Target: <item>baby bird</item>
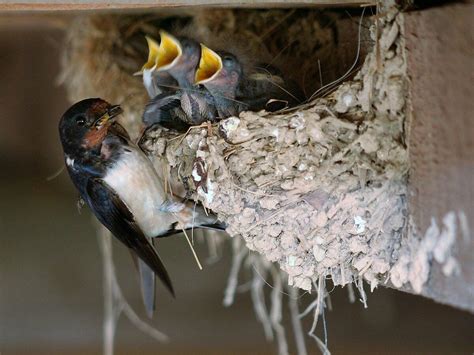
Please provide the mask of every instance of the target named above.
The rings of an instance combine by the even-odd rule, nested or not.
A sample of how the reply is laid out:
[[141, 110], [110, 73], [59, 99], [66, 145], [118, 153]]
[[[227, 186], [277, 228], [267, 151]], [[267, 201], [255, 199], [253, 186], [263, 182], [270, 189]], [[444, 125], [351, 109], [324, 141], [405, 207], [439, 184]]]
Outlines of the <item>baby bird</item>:
[[198, 68], [195, 74], [195, 85], [199, 85], [205, 88], [214, 99], [214, 103], [218, 116], [220, 119], [238, 115], [242, 110], [246, 109], [248, 105], [236, 99], [237, 91], [240, 87], [243, 76], [243, 68], [239, 61], [233, 54], [223, 51], [216, 52], [202, 44], [201, 45], [201, 56]]
[[141, 72], [144, 86], [150, 98], [152, 98], [159, 94], [170, 90], [178, 85], [176, 81], [170, 74], [163, 70], [159, 71], [157, 69], [159, 64], [160, 52], [160, 45], [150, 37], [145, 36], [148, 46], [149, 53], [147, 62], [143, 66]]
[[160, 44], [151, 38], [146, 36], [149, 50], [149, 57], [142, 70], [144, 85], [151, 98], [163, 92], [173, 91], [179, 89], [190, 89], [194, 84], [194, 76], [195, 70], [199, 61], [200, 53], [199, 43], [187, 37], [181, 37], [177, 38], [162, 30], [160, 32]]

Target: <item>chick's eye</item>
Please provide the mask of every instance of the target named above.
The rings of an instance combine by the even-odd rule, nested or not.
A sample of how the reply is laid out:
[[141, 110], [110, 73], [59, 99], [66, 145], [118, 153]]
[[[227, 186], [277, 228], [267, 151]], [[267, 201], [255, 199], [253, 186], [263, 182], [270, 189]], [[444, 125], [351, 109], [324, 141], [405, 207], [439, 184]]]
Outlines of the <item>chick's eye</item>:
[[84, 116], [80, 116], [76, 118], [76, 123], [78, 126], [82, 126], [84, 125], [86, 121]]
[[232, 57], [226, 56], [223, 58], [223, 62], [224, 66], [228, 67], [232, 66], [234, 62]]

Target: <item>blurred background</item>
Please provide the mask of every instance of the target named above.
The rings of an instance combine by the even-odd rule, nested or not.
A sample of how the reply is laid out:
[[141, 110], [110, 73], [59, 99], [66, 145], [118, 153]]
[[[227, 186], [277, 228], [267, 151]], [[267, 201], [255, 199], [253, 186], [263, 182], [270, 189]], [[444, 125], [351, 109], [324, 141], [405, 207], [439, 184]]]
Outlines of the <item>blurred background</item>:
[[[99, 354], [102, 350], [102, 323], [103, 319], [102, 268], [93, 218], [86, 207], [80, 214], [76, 207], [77, 195], [65, 172], [51, 180], [47, 180], [64, 165], [57, 130], [58, 120], [69, 105], [58, 79], [63, 31], [53, 16], [0, 16], [0, 171], [0, 354]], [[248, 293], [239, 294], [231, 308], [223, 307], [222, 301], [231, 259], [230, 247], [225, 247], [221, 260], [199, 271], [185, 240], [181, 238], [169, 238], [160, 243], [162, 256], [174, 280], [177, 297], [174, 301], [163, 289], [159, 289], [158, 311], [152, 324], [170, 336], [169, 344], [160, 344], [138, 330], [123, 316], [117, 324], [116, 351], [120, 354], [273, 354], [276, 347], [265, 341], [262, 328], [255, 318]], [[471, 354], [474, 350], [474, 318], [471, 314], [418, 297], [382, 288], [368, 295], [368, 310], [359, 302], [349, 303], [347, 290], [338, 288], [331, 292], [332, 311], [326, 313], [328, 344], [333, 354]], [[138, 281], [128, 252], [114, 241], [114, 251], [119, 280], [127, 299], [138, 313], [145, 318], [138, 287]], [[196, 251], [203, 261], [209, 253], [205, 245], [199, 245]], [[307, 338], [309, 353], [318, 353], [316, 345]], [[301, 297], [301, 309], [311, 301], [311, 296]], [[285, 319], [289, 336], [291, 332], [289, 321]], [[317, 333], [322, 334], [320, 321]], [[309, 330], [309, 321], [303, 325]]]

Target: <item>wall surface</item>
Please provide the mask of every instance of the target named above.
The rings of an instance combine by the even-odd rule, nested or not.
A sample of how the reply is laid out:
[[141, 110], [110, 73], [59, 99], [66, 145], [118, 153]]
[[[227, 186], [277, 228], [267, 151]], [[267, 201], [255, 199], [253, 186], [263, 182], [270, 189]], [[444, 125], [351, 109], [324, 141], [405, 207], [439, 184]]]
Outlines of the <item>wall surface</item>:
[[474, 238], [472, 231], [474, 224], [474, 122], [472, 115], [474, 108], [474, 67], [472, 59], [474, 55], [473, 39], [474, 27], [472, 20], [474, 6], [466, 4], [442, 7], [407, 13], [405, 17], [408, 70], [410, 81], [410, 112], [409, 133], [410, 173], [410, 212], [420, 235], [424, 234], [434, 218], [438, 225], [442, 225], [444, 216], [451, 211], [465, 215], [470, 229], [470, 239], [462, 230], [462, 225], [458, 224], [457, 238], [454, 249], [454, 256], [460, 265], [460, 272], [450, 277], [445, 276], [440, 265], [436, 262], [432, 263], [431, 275], [422, 293], [436, 300], [474, 311]]

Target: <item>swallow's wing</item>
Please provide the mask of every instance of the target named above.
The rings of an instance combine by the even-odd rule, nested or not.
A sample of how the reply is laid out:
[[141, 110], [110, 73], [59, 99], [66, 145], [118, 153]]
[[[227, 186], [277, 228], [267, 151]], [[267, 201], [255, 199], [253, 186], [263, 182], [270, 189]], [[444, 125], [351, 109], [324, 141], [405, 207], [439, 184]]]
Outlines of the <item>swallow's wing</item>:
[[186, 132], [190, 125], [182, 121], [179, 116], [184, 114], [181, 107], [181, 92], [174, 92], [172, 93], [163, 93], [158, 95], [149, 102], [145, 108], [142, 119], [146, 126], [149, 127], [155, 124], [158, 124], [163, 127], [181, 132]]
[[142, 260], [147, 264], [160, 279], [172, 294], [174, 296], [173, 286], [167, 271], [156, 251], [150, 242], [143, 233], [135, 221], [132, 213], [111, 187], [110, 187], [101, 179], [95, 178], [89, 180], [86, 187], [87, 201], [96, 216], [103, 225], [112, 232], [112, 234], [128, 247], [132, 249], [138, 256]]
[[215, 111], [215, 106], [214, 101], [211, 95], [206, 95], [200, 92], [183, 92], [181, 99], [181, 106], [183, 111], [185, 115], [182, 119], [191, 125], [198, 125], [208, 120], [214, 120], [217, 114]]

